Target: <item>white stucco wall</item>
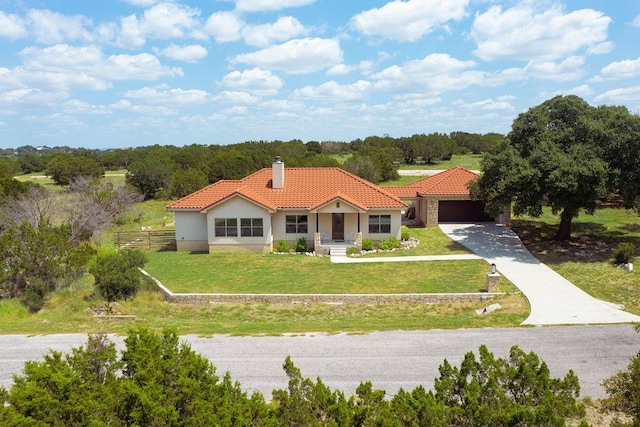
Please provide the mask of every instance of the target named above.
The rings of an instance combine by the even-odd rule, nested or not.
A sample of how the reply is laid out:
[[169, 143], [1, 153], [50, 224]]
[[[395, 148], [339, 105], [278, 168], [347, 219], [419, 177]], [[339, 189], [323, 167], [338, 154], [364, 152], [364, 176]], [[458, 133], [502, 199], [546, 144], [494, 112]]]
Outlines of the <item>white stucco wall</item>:
[[[215, 251], [217, 247], [222, 247], [243, 249], [260, 252], [270, 250], [272, 241], [271, 215], [266, 209], [251, 202], [241, 197], [237, 196], [206, 211], [206, 227], [208, 230], [207, 238], [210, 251]], [[215, 237], [215, 218], [238, 218], [238, 236], [234, 237]], [[240, 218], [262, 218], [263, 222], [263, 236], [259, 237], [244, 237], [240, 236]]]
[[[400, 210], [373, 210], [361, 216], [361, 227], [363, 238], [370, 238], [375, 241], [387, 239], [391, 236], [393, 236], [400, 239], [401, 235], [401, 214]], [[383, 233], [369, 233], [369, 215], [391, 215], [391, 231], [389, 234]]]
[[175, 211], [175, 226], [177, 250], [182, 251], [204, 251], [208, 249], [207, 236], [207, 229], [206, 216], [198, 211]]

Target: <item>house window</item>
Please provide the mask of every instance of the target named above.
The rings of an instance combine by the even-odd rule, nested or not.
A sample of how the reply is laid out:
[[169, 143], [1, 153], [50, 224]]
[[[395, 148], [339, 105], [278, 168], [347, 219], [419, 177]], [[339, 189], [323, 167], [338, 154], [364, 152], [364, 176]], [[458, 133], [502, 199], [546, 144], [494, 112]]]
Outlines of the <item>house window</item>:
[[286, 233], [297, 234], [306, 234], [308, 229], [308, 220], [307, 215], [286, 215]]
[[237, 218], [215, 218], [215, 237], [235, 237], [238, 235], [237, 224]]
[[263, 218], [241, 218], [240, 223], [241, 237], [259, 237], [263, 236]]
[[391, 233], [391, 215], [369, 215], [369, 233], [378, 233], [376, 234], [385, 233]]

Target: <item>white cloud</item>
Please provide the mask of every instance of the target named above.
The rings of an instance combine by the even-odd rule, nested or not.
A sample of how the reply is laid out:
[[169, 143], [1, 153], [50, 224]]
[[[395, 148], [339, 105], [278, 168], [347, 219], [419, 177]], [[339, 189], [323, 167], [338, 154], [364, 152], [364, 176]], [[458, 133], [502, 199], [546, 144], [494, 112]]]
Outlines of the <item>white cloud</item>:
[[620, 88], [607, 91], [596, 97], [596, 101], [612, 104], [622, 105], [624, 104], [632, 106], [636, 108], [640, 107], [639, 101], [640, 97], [640, 86], [631, 86], [633, 87]]
[[224, 43], [239, 40], [241, 37], [241, 30], [245, 24], [234, 12], [218, 12], [211, 15], [207, 20], [205, 27], [205, 32], [210, 35], [213, 36], [217, 43]]
[[0, 67], [0, 89], [13, 89], [20, 88], [24, 86], [22, 82], [16, 77], [15, 72], [9, 69], [4, 67]]
[[172, 59], [191, 63], [195, 63], [206, 57], [208, 53], [206, 47], [199, 45], [193, 45], [179, 46], [172, 43], [164, 49], [158, 49], [157, 53]]
[[574, 94], [583, 97], [589, 96], [593, 94], [593, 90], [592, 89], [589, 85], [584, 84], [576, 87], [572, 88], [567, 91], [568, 94]]
[[353, 16], [350, 21], [351, 26], [358, 31], [369, 36], [381, 37], [398, 41], [416, 41], [439, 26], [451, 20], [459, 20], [463, 18], [469, 0], [410, 0], [406, 1], [394, 0], [381, 7], [368, 10]]
[[91, 104], [87, 102], [76, 99], [71, 99], [63, 104], [64, 111], [67, 113], [77, 114], [79, 113], [84, 114], [105, 115], [110, 113], [112, 111], [104, 105], [97, 105]]
[[77, 47], [64, 44], [58, 44], [46, 48], [30, 47], [24, 49], [18, 53], [23, 59], [24, 67], [29, 70], [63, 71], [90, 71], [103, 60], [103, 55], [101, 50], [96, 46], [91, 45], [87, 46]]
[[470, 103], [462, 100], [454, 101], [454, 104], [462, 108], [470, 110], [498, 111], [513, 111], [515, 108], [511, 102], [507, 99], [501, 99], [499, 98], [495, 100], [493, 98], [489, 98], [484, 100]]
[[19, 38], [26, 37], [28, 34], [26, 27], [26, 22], [18, 16], [14, 14], [7, 14], [0, 10], [0, 37], [5, 37], [14, 40]]
[[268, 100], [261, 103], [259, 107], [263, 108], [284, 111], [301, 111], [304, 107], [304, 103], [299, 101], [287, 100]]
[[53, 106], [61, 100], [67, 97], [67, 94], [63, 92], [53, 92], [35, 88], [24, 88], [0, 93], [0, 104], [7, 104], [15, 106], [38, 107], [49, 106]]
[[163, 85], [158, 87], [147, 87], [126, 92], [123, 96], [126, 98], [139, 100], [145, 103], [153, 104], [172, 105], [202, 105], [209, 102], [209, 95], [206, 91], [193, 89], [191, 90], [186, 90], [178, 88], [174, 89], [170, 89]]
[[605, 42], [591, 46], [587, 48], [587, 53], [593, 55], [599, 55], [606, 54], [612, 51], [614, 44], [610, 42]]
[[277, 76], [273, 75], [270, 71], [261, 69], [258, 67], [241, 72], [235, 71], [225, 75], [222, 81], [222, 85], [228, 88], [248, 92], [254, 95], [263, 96], [267, 96], [276, 95], [279, 89], [283, 86], [284, 82]]
[[252, 46], [265, 47], [277, 42], [282, 42], [300, 36], [307, 34], [308, 32], [300, 22], [296, 18], [289, 16], [278, 18], [275, 23], [252, 26], [248, 26], [242, 29], [241, 33], [246, 43]]
[[92, 41], [95, 37], [93, 33], [85, 27], [93, 27], [92, 21], [84, 16], [80, 15], [69, 16], [47, 10], [30, 9], [27, 13], [31, 30], [37, 42], [45, 44], [60, 43], [69, 40]]
[[104, 90], [111, 87], [111, 81], [118, 80], [156, 80], [163, 77], [169, 77], [182, 76], [182, 70], [178, 68], [171, 68], [163, 66], [156, 56], [146, 53], [134, 55], [113, 55], [105, 58], [101, 50], [95, 46], [76, 47], [63, 44], [59, 44], [47, 48], [31, 47], [23, 49], [19, 54], [23, 59], [23, 64], [7, 72], [5, 68], [0, 74], [6, 74], [7, 80], [11, 79], [24, 87], [45, 87], [54, 92], [63, 92], [75, 88], [90, 90]]
[[261, 98], [257, 96], [252, 95], [246, 92], [236, 91], [222, 91], [217, 95], [213, 98], [216, 102], [228, 104], [244, 104], [251, 105], [259, 103]]
[[249, 111], [247, 107], [245, 106], [234, 106], [222, 110], [222, 113], [225, 114], [233, 116], [238, 115], [246, 115]]
[[352, 84], [346, 85], [342, 85], [334, 81], [327, 82], [318, 86], [306, 86], [295, 90], [292, 94], [292, 99], [301, 99], [328, 102], [345, 102], [361, 100], [366, 98], [373, 85], [370, 81], [360, 80]]
[[138, 19], [134, 14], [126, 17], [122, 17], [120, 23], [120, 31], [117, 37], [116, 44], [119, 46], [133, 48], [138, 48], [144, 46], [146, 38], [140, 26]]
[[280, 45], [276, 45], [256, 52], [238, 55], [234, 58], [233, 62], [245, 63], [264, 68], [271, 68], [281, 70], [290, 74], [301, 74], [315, 72], [339, 63], [342, 61], [343, 54], [338, 39], [305, 38], [301, 39], [292, 40]]
[[530, 62], [525, 68], [525, 72], [526, 72], [536, 78], [540, 79], [560, 81], [565, 81], [576, 80], [584, 76], [586, 72], [583, 68], [585, 58], [577, 56], [572, 56], [559, 63], [551, 61], [541, 62]]
[[79, 88], [89, 90], [104, 90], [111, 86], [97, 71], [100, 65], [104, 60], [102, 53], [99, 48], [93, 46], [75, 47], [64, 44], [59, 44], [47, 48], [31, 47], [24, 49], [18, 53], [23, 59], [23, 65], [12, 70], [12, 75], [26, 86], [37, 86], [41, 85], [55, 91], [66, 91], [72, 88]]
[[160, 2], [162, 0], [124, 0], [125, 2], [135, 6], [144, 7], [148, 7]]
[[632, 25], [636, 27], [640, 27], [640, 15], [637, 15], [632, 22]]
[[611, 19], [600, 12], [588, 8], [565, 13], [560, 6], [556, 5], [544, 10], [534, 10], [534, 2], [525, 2], [504, 11], [500, 6], [491, 7], [487, 12], [476, 15], [470, 35], [477, 44], [477, 48], [474, 52], [477, 56], [485, 60], [492, 60], [504, 58], [532, 61], [532, 60], [553, 61], [573, 54], [580, 49], [602, 49], [601, 44], [606, 42], [608, 29]]
[[[120, 100], [115, 103], [109, 105], [110, 108], [123, 111], [132, 112], [140, 114], [158, 115], [162, 116], [175, 115], [176, 113], [172, 110], [163, 106], [153, 106], [141, 104], [134, 104], [127, 100]], [[126, 128], [129, 129], [128, 125]]]
[[304, 6], [314, 3], [316, 0], [236, 0], [236, 9], [240, 11], [247, 12], [274, 11], [280, 10], [286, 8], [292, 8]]
[[420, 60], [414, 60], [401, 65], [395, 65], [387, 68], [371, 76], [376, 81], [376, 88], [386, 91], [398, 91], [402, 93], [413, 93], [427, 91], [436, 94], [445, 91], [462, 89], [471, 85], [482, 83], [485, 77], [484, 73], [468, 69], [475, 67], [475, 61], [462, 61], [445, 54], [431, 54]]
[[144, 33], [160, 39], [181, 38], [192, 34], [192, 32], [199, 24], [200, 10], [175, 3], [162, 3], [156, 5], [149, 9], [145, 10], [143, 17], [140, 20], [140, 26]]
[[331, 76], [340, 75], [346, 75], [352, 72], [354, 67], [345, 65], [346, 64], [336, 64], [328, 69], [326, 74]]
[[634, 78], [640, 76], [640, 58], [635, 59], [630, 59], [613, 62], [601, 69], [601, 78], [608, 80], [617, 80], [630, 78]]
[[98, 72], [104, 77], [113, 80], [156, 80], [162, 77], [166, 77], [183, 76], [182, 70], [178, 68], [170, 68], [162, 66], [157, 58], [153, 55], [146, 53], [142, 53], [137, 55], [130, 55], [122, 54], [109, 56], [104, 64], [100, 64], [102, 69]]

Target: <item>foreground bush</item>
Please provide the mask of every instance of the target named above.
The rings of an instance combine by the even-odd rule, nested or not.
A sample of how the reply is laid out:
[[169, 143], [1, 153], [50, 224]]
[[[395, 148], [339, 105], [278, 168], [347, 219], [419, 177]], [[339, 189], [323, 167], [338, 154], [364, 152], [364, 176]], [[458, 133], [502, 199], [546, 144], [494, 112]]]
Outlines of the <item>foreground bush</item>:
[[630, 263], [633, 257], [635, 250], [635, 244], [628, 242], [623, 242], [618, 245], [615, 250], [613, 254], [614, 259], [617, 264], [625, 264]]
[[71, 354], [51, 352], [40, 362], [26, 362], [23, 374], [14, 376], [14, 386], [9, 390], [0, 389], [0, 425], [15, 426], [199, 426], [489, 426], [563, 426], [566, 417], [582, 416], [584, 409], [575, 401], [579, 391], [578, 380], [571, 371], [563, 379], [551, 378], [546, 365], [533, 353], [526, 354], [516, 347], [512, 348], [508, 359], [495, 358], [485, 346], [481, 346], [479, 359], [471, 352], [466, 355], [460, 367], [452, 367], [445, 359], [435, 384], [435, 394], [419, 386], [410, 392], [400, 389], [392, 399], [387, 399], [385, 391], [373, 389], [370, 382], [361, 383], [354, 396], [347, 399], [341, 391], [333, 391], [320, 380], [314, 381], [304, 377], [288, 356], [283, 367], [289, 379], [287, 389], [273, 390], [273, 401], [268, 404], [259, 392], [249, 397], [227, 374], [221, 379], [209, 361], [196, 353], [173, 332], [154, 333], [144, 329], [135, 329], [125, 339], [125, 348], [119, 358], [113, 344], [103, 336], [90, 336], [87, 345], [73, 350]]
[[603, 384], [608, 396], [604, 401], [604, 406], [607, 410], [618, 411], [623, 413], [630, 417], [630, 422], [616, 424], [619, 426], [640, 426], [640, 352], [630, 360], [627, 370], [619, 372], [613, 376], [605, 380]]
[[142, 285], [145, 276], [138, 270], [143, 267], [146, 262], [146, 258], [144, 254], [137, 250], [126, 250], [121, 252], [111, 252], [104, 254], [98, 256], [96, 263], [89, 271], [95, 276], [95, 287], [101, 297], [110, 302], [126, 299], [135, 295]]

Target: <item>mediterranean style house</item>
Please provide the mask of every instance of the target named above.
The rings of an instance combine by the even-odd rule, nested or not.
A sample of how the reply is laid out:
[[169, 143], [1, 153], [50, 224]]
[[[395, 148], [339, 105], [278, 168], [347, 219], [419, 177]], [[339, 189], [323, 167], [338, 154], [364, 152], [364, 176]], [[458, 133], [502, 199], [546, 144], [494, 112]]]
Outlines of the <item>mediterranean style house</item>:
[[277, 157], [271, 168], [265, 168], [239, 180], [221, 180], [168, 205], [167, 209], [175, 213], [175, 230], [177, 249], [183, 251], [227, 252], [234, 251], [271, 252], [277, 240], [285, 240], [292, 246], [298, 238], [304, 237], [310, 250], [327, 253], [332, 244], [344, 244], [360, 247], [364, 238], [380, 241], [393, 236], [400, 239], [402, 222], [408, 212], [413, 212], [418, 220], [427, 225], [434, 225], [443, 220], [468, 221], [493, 220], [479, 213], [484, 206], [470, 200], [466, 183], [478, 176], [462, 168], [455, 168], [422, 180], [405, 187], [381, 187], [339, 168], [286, 168]]

